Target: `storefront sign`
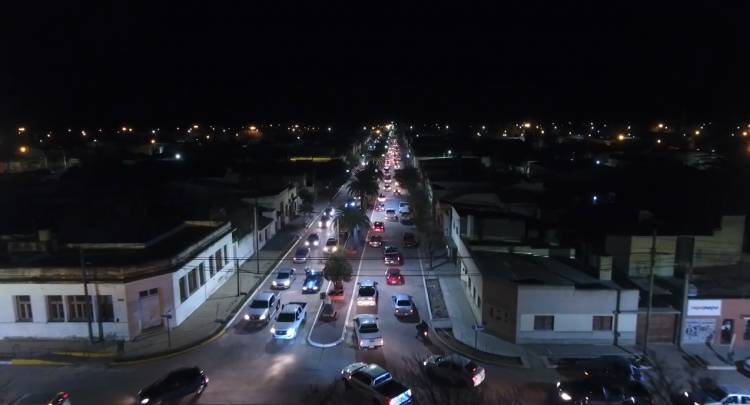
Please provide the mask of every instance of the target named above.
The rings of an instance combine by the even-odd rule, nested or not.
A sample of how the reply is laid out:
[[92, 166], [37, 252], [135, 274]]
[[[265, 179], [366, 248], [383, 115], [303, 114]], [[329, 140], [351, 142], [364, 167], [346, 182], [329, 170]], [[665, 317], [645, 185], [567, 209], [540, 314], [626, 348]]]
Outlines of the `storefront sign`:
[[683, 331], [683, 343], [694, 344], [703, 344], [713, 339], [716, 326], [716, 320], [712, 319], [686, 319], [685, 324], [685, 328]]
[[688, 300], [688, 305], [687, 316], [721, 316], [721, 300]]

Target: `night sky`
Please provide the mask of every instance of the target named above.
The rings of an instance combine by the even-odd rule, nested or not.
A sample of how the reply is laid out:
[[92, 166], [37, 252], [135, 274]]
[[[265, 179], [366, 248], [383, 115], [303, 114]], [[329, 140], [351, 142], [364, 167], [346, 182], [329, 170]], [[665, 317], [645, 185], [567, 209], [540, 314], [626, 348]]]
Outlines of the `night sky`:
[[438, 5], [428, 1], [395, 8], [378, 1], [361, 8], [321, 7], [328, 2], [309, 2], [307, 6], [217, 5], [212, 2], [153, 2], [143, 7], [124, 2], [97, 2], [95, 7], [61, 0], [46, 5], [17, 2], [5, 7], [4, 60], [0, 67], [0, 127], [8, 129], [20, 125], [142, 125], [178, 122], [246, 122], [250, 120], [311, 120], [321, 122], [354, 122], [384, 118], [450, 121], [525, 119], [638, 120], [686, 118], [691, 121], [747, 119], [750, 80], [748, 2], [664, 2], [557, 2], [553, 5], [525, 2], [479, 7]]

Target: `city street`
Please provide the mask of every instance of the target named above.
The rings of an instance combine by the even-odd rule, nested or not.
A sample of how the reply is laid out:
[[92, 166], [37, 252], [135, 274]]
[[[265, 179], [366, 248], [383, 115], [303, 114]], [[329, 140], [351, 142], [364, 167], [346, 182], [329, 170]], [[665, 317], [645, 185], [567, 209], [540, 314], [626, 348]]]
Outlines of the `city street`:
[[[371, 212], [371, 220], [385, 222], [384, 239], [398, 247], [405, 259], [401, 269], [405, 279], [405, 285], [386, 285], [382, 249], [366, 246], [351, 258], [354, 275], [349, 287], [354, 287], [358, 281], [370, 280], [378, 282], [379, 298], [377, 308], [361, 309], [351, 301], [347, 301], [340, 316], [347, 316], [345, 337], [342, 343], [330, 348], [317, 348], [308, 343], [307, 337], [322, 301], [318, 294], [301, 294], [305, 266], [322, 270], [322, 247], [328, 237], [335, 237], [335, 226], [319, 229], [316, 220], [276, 268], [295, 267], [298, 276], [289, 289], [281, 291], [281, 302], [306, 302], [308, 319], [297, 336], [289, 341], [272, 339], [269, 326], [251, 327], [239, 315], [223, 336], [205, 345], [180, 355], [133, 365], [111, 366], [95, 361], [67, 367], [0, 368], [0, 402], [16, 404], [41, 403], [60, 390], [70, 391], [75, 404], [132, 404], [139, 389], [153, 382], [174, 368], [194, 365], [203, 368], [212, 381], [196, 403], [206, 404], [243, 403], [303, 403], [312, 385], [326, 385], [337, 380], [341, 368], [354, 361], [374, 362], [392, 371], [397, 380], [404, 361], [422, 359], [433, 353], [443, 352], [433, 341], [426, 342], [416, 339], [416, 324], [419, 318], [429, 318], [419, 249], [403, 249], [402, 244], [403, 232], [415, 231], [413, 226], [386, 221], [383, 212]], [[377, 313], [384, 340], [384, 348], [368, 351], [357, 351], [351, 328], [351, 319], [359, 313]], [[535, 377], [529, 376], [530, 370], [485, 366], [487, 370], [486, 386], [503, 389], [528, 381], [555, 381], [545, 369]], [[391, 296], [398, 292], [413, 296], [419, 316], [409, 320], [397, 319], [393, 314]], [[301, 247], [306, 236], [311, 232], [319, 233], [321, 245], [312, 249], [308, 264], [293, 264], [291, 259], [297, 247]], [[406, 200], [406, 196], [394, 197], [389, 191], [386, 206], [397, 210], [399, 201]], [[347, 196], [343, 191], [331, 205], [338, 207], [345, 203]], [[274, 272], [257, 291], [269, 290]], [[539, 384], [532, 384], [529, 389], [539, 393]]]

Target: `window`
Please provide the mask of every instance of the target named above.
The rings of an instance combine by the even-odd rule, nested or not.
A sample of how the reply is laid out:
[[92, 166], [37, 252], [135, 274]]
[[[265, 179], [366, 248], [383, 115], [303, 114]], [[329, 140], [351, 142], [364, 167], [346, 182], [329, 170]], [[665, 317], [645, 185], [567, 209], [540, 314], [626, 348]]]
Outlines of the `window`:
[[197, 277], [197, 271], [196, 269], [192, 269], [187, 275], [187, 279], [188, 283], [189, 291], [190, 294], [194, 293], [197, 289], [198, 288]]
[[185, 276], [184, 276], [179, 279], [179, 286], [180, 296], [181, 302], [185, 302], [187, 300], [188, 296], [187, 285], [187, 281]]
[[48, 314], [47, 318], [48, 322], [64, 322], [65, 320], [64, 305], [63, 301], [62, 296], [58, 295], [52, 296], [47, 296], [47, 302]]
[[16, 312], [16, 322], [32, 322], [33, 320], [32, 309], [31, 305], [30, 296], [26, 295], [19, 296], [15, 296]]
[[215, 269], [213, 260], [210, 257], [208, 261], [209, 263], [210, 273], [210, 277], [213, 277], [215, 273]]
[[259, 241], [262, 242], [264, 241], [263, 235], [264, 234], [259, 232], [258, 235]]
[[204, 265], [202, 262], [198, 267], [197, 269], [199, 277], [200, 285], [203, 286], [206, 282], [206, 277], [205, 272]]
[[68, 321], [73, 322], [84, 322], [92, 319], [91, 313], [92, 311], [90, 297], [86, 296], [80, 295], [78, 296], [67, 296], [68, 306]]
[[593, 331], [608, 331], [612, 330], [612, 320], [613, 320], [612, 316], [593, 316]]
[[534, 316], [534, 330], [554, 330], [554, 316]]
[[222, 253], [221, 249], [217, 250], [214, 256], [215, 261], [215, 265], [218, 272], [223, 266]]
[[97, 297], [98, 305], [98, 313], [99, 321], [104, 322], [114, 322], [113, 300], [111, 295], [101, 295]]
[[224, 245], [223, 248], [223, 250], [224, 264], [226, 264], [230, 261], [229, 260], [227, 252], [227, 245]]

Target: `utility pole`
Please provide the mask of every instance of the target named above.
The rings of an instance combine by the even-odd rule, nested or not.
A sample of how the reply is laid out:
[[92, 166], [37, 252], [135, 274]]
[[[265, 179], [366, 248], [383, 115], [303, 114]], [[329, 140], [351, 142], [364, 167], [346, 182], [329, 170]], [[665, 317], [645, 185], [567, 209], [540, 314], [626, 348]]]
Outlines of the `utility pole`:
[[239, 260], [237, 256], [237, 244], [233, 242], [232, 249], [233, 247], [235, 269], [237, 281], [237, 296], [243, 295], [242, 294], [241, 289], [241, 285]]
[[683, 348], [684, 342], [683, 335], [686, 328], [686, 321], [688, 309], [689, 293], [690, 280], [692, 276], [693, 268], [694, 238], [690, 250], [690, 256], [687, 262], [687, 266], [685, 270], [684, 278], [682, 302], [682, 308], [680, 320], [680, 329], [678, 336], [679, 347]]
[[256, 196], [254, 203], [254, 233], [255, 231], [254, 239], [255, 245], [256, 267], [256, 274], [260, 274], [260, 259], [259, 242], [258, 215], [257, 211], [258, 209], [258, 201]]
[[648, 302], [646, 318], [643, 351], [644, 358], [648, 356], [647, 350], [648, 348], [650, 324], [653, 301], [654, 273], [656, 250], [656, 225], [654, 225], [652, 233], [652, 243], [650, 251], [650, 270], [649, 279]]
[[104, 342], [104, 337], [102, 317], [100, 303], [100, 299], [98, 281], [98, 268], [94, 265], [94, 284], [95, 302], [93, 305], [95, 308], [97, 321], [98, 331], [98, 342]]
[[92, 314], [91, 301], [88, 292], [88, 285], [87, 274], [85, 266], [85, 259], [84, 252], [83, 248], [79, 248], [80, 263], [82, 274], [84, 290], [85, 301], [89, 306], [86, 315], [88, 327], [88, 331], [90, 342], [94, 344], [94, 340], [91, 316]]

